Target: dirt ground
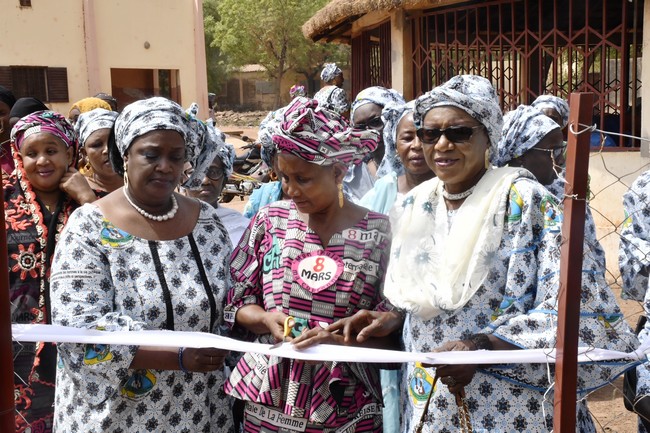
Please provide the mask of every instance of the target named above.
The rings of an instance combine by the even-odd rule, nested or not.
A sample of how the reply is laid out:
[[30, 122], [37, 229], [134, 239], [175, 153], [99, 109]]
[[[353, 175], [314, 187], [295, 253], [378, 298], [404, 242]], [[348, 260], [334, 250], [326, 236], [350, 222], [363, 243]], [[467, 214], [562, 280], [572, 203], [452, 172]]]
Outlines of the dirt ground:
[[[588, 405], [596, 424], [598, 433], [635, 433], [637, 429], [637, 419], [636, 415], [626, 410], [623, 403], [622, 391], [623, 387], [622, 376], [610, 385], [602, 388], [587, 397]], [[620, 288], [613, 288], [625, 316], [632, 327], [636, 324], [636, 320], [642, 309], [639, 303], [620, 299]], [[221, 127], [224, 133], [235, 132], [234, 138], [242, 134], [252, 138], [257, 137], [257, 130], [256, 125], [249, 126], [232, 125]], [[247, 201], [236, 198], [228, 204], [221, 205], [242, 212]], [[237, 147], [243, 143], [235, 138], [230, 140]]]

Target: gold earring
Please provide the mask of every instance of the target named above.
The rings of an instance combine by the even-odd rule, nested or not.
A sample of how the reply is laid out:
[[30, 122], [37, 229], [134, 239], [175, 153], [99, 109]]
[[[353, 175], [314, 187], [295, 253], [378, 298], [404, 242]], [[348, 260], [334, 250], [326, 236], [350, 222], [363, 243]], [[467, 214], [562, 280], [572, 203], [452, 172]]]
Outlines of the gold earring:
[[343, 209], [344, 203], [343, 186], [343, 182], [338, 185], [338, 193], [339, 207]]
[[490, 168], [490, 151], [488, 148], [485, 153], [485, 168], [486, 170]]
[[124, 186], [127, 190], [128, 188], [128, 178], [127, 165], [125, 160], [124, 162], [124, 167], [123, 165], [124, 171]]

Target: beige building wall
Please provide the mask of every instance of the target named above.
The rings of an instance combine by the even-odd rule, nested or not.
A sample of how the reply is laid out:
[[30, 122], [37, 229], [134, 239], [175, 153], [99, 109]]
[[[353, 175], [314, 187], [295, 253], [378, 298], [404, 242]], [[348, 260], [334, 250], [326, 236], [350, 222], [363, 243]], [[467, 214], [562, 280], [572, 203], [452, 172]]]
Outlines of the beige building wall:
[[618, 253], [621, 225], [624, 219], [624, 212], [622, 202], [623, 194], [627, 191], [639, 174], [650, 169], [650, 159], [641, 156], [640, 152], [592, 152], [590, 156], [589, 165], [590, 182], [589, 186], [592, 196], [590, 203], [599, 239], [606, 253], [607, 268], [609, 272], [607, 276], [610, 281], [618, 278], [620, 274], [618, 267]]
[[202, 6], [202, 0], [109, 0], [79, 0], [33, 1], [32, 7], [20, 8], [17, 1], [2, 0], [0, 20], [0, 66], [34, 66], [67, 67], [68, 73], [69, 103], [48, 104], [54, 109], [66, 113], [73, 102], [98, 92], [111, 93], [111, 68], [132, 69], [164, 69], [179, 70], [181, 105], [187, 107], [193, 102], [199, 102], [202, 117], [207, 117], [207, 83]]

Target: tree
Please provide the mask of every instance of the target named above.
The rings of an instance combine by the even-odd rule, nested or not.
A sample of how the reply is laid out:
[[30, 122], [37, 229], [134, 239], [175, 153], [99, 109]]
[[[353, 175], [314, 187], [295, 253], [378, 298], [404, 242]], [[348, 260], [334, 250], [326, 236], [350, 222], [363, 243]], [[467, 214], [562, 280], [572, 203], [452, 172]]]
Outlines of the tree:
[[207, 0], [203, 2], [204, 25], [204, 30], [206, 49], [206, 61], [208, 84], [208, 91], [219, 94], [226, 83], [229, 71], [228, 70], [226, 58], [218, 47], [214, 43], [213, 27], [219, 20], [219, 14], [216, 0]]
[[205, 29], [213, 34], [212, 45], [219, 48], [222, 54], [227, 56], [229, 64], [233, 67], [242, 66], [246, 64], [261, 64], [266, 70], [269, 77], [275, 80], [276, 88], [276, 107], [280, 104], [280, 87], [283, 76], [290, 68], [302, 73], [309, 79], [313, 73], [312, 68], [308, 67], [311, 52], [317, 64], [324, 62], [323, 58], [327, 57], [326, 50], [305, 39], [301, 31], [301, 25], [328, 1], [324, 0], [207, 0], [217, 3], [217, 9], [220, 19]]

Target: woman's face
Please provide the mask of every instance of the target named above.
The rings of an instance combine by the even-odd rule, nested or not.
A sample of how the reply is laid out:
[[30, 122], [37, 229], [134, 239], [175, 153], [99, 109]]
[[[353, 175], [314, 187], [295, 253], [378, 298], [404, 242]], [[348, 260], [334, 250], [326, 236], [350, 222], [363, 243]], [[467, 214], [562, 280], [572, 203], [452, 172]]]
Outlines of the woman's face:
[[432, 172], [425, 159], [421, 143], [417, 136], [412, 113], [409, 113], [402, 118], [398, 124], [396, 131], [396, 147], [398, 155], [407, 173], [415, 175], [421, 175]]
[[[200, 199], [216, 207], [225, 182], [225, 176], [223, 164], [220, 158], [216, 157], [210, 166], [207, 173], [202, 182], [199, 190], [187, 190], [187, 194], [188, 196]], [[191, 167], [185, 170], [184, 175], [185, 177], [189, 178], [194, 171]]]
[[129, 192], [142, 204], [152, 206], [159, 206], [166, 205], [179, 182], [182, 174], [185, 161], [185, 143], [183, 137], [178, 132], [171, 130], [155, 130], [134, 139], [124, 158], [126, 163], [129, 182]]
[[381, 159], [385, 152], [385, 146], [383, 142], [383, 137], [382, 133], [384, 128], [384, 124], [381, 117], [382, 110], [382, 106], [372, 103], [367, 103], [357, 108], [354, 112], [352, 123], [355, 128], [367, 130], [371, 129], [379, 132], [379, 142], [377, 148], [373, 153], [379, 157], [375, 159]]
[[285, 153], [278, 153], [276, 157], [282, 177], [282, 188], [289, 198], [293, 200], [298, 210], [305, 214], [311, 214], [323, 212], [332, 206], [338, 206], [338, 184], [342, 182], [345, 171], [338, 166], [321, 166], [307, 162], [296, 156]]
[[59, 183], [73, 161], [73, 149], [67, 147], [63, 141], [51, 134], [42, 132], [28, 136], [22, 143], [20, 151], [26, 176], [37, 194], [40, 192], [45, 193], [53, 192], [59, 189]]
[[447, 191], [454, 193], [465, 191], [477, 183], [485, 170], [485, 154], [489, 147], [489, 140], [485, 128], [477, 121], [464, 111], [456, 107], [446, 106], [431, 109], [425, 116], [423, 122], [423, 129], [444, 129], [452, 127], [467, 127], [474, 128], [470, 137], [466, 140], [451, 141], [444, 133], [433, 144], [422, 142], [426, 162], [440, 180], [444, 182]]
[[542, 185], [550, 185], [557, 177], [557, 171], [561, 171], [565, 161], [564, 153], [565, 149], [562, 133], [559, 129], [555, 129], [547, 134], [537, 145], [530, 149], [523, 155], [515, 160], [509, 165], [514, 166], [520, 166], [530, 171]]
[[86, 156], [87, 161], [91, 166], [93, 171], [97, 174], [104, 177], [112, 176], [116, 176], [118, 175], [114, 172], [110, 163], [108, 152], [108, 140], [111, 130], [107, 128], [103, 128], [95, 131], [87, 138], [82, 149]]

